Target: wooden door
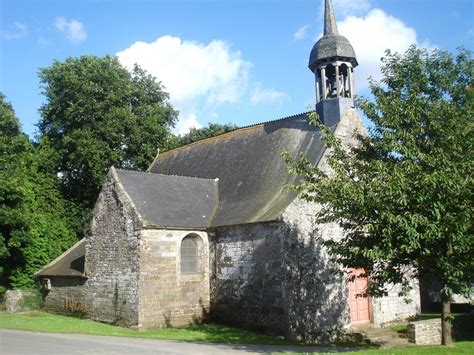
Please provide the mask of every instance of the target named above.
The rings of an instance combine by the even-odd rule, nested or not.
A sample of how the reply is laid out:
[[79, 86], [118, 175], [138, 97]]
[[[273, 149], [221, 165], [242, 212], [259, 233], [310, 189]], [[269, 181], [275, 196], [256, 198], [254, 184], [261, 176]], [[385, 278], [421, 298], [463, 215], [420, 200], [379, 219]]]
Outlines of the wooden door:
[[[366, 278], [360, 278], [356, 277], [354, 280], [348, 283], [349, 295], [349, 305], [351, 317], [351, 324], [355, 325], [358, 324], [363, 324], [370, 323], [369, 297], [356, 297], [357, 294], [360, 294], [365, 292], [368, 283]], [[363, 269], [353, 269], [352, 272], [355, 276], [365, 273]]]

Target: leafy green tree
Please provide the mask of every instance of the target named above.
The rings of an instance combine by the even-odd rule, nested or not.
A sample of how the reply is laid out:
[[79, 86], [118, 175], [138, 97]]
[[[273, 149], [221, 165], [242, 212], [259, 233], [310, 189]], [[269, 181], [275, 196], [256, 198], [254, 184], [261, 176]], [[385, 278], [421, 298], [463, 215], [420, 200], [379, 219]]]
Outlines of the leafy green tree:
[[174, 136], [170, 144], [170, 148], [174, 148], [189, 144], [199, 140], [215, 136], [234, 130], [239, 127], [234, 124], [227, 124], [209, 123], [208, 127], [196, 128], [192, 128], [187, 134], [179, 136]]
[[38, 125], [41, 144], [47, 146], [52, 155], [51, 160], [54, 164], [55, 172], [59, 174], [65, 196], [76, 203], [78, 213], [88, 212], [95, 202], [101, 185], [111, 165], [121, 168], [141, 170], [146, 168], [155, 156], [157, 149], [166, 149], [169, 144], [170, 136], [169, 130], [174, 124], [178, 114], [168, 102], [168, 94], [164, 92], [161, 84], [137, 66], [130, 72], [119, 63], [117, 57], [107, 56], [103, 57], [83, 56], [78, 58], [68, 58], [63, 62], [56, 61], [49, 67], [40, 69], [39, 75], [46, 101], [40, 109], [41, 119]]
[[345, 235], [340, 241], [331, 240], [324, 243], [335, 261], [349, 268], [364, 268], [369, 281], [368, 293], [376, 296], [385, 295], [389, 283], [400, 283], [405, 294], [410, 288], [407, 271], [427, 273], [441, 281], [443, 344], [451, 344], [450, 296], [454, 293], [468, 294], [474, 277], [473, 192], [474, 141], [473, 136], [474, 63], [470, 51], [460, 49], [455, 57], [444, 51], [429, 51], [411, 46], [403, 56], [387, 51], [382, 66], [383, 79], [379, 82], [371, 80], [370, 85], [375, 101], [361, 100], [360, 107], [374, 125], [367, 136], [358, 135], [356, 147], [349, 149], [326, 127], [319, 123], [328, 147], [328, 164], [332, 172], [327, 173], [312, 165], [305, 158], [294, 160], [288, 158], [292, 171], [301, 175], [303, 180], [294, 187], [303, 199], [321, 204], [322, 208], [316, 215], [318, 223], [336, 222], [344, 229]]
[[33, 273], [56, 257], [75, 242], [75, 236], [67, 221], [64, 203], [58, 189], [57, 178], [49, 173], [41, 170], [41, 160], [44, 156], [41, 151], [36, 150], [26, 135], [22, 133], [18, 118], [15, 115], [12, 107], [5, 99], [4, 95], [0, 93], [0, 292], [9, 287], [30, 287], [34, 286]]

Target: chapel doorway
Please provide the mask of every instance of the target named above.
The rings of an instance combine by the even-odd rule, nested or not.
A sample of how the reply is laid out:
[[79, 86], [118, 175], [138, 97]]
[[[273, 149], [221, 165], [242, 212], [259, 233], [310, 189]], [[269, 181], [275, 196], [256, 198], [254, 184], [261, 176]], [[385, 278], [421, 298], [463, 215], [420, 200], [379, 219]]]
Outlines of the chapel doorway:
[[364, 269], [351, 269], [352, 274], [356, 276], [353, 280], [348, 283], [349, 297], [349, 304], [351, 320], [351, 324], [354, 325], [365, 324], [370, 323], [370, 315], [369, 298], [368, 296], [362, 297], [361, 296], [355, 297], [359, 294], [364, 293], [367, 287], [368, 283], [367, 278], [362, 278], [356, 277], [364, 273]]

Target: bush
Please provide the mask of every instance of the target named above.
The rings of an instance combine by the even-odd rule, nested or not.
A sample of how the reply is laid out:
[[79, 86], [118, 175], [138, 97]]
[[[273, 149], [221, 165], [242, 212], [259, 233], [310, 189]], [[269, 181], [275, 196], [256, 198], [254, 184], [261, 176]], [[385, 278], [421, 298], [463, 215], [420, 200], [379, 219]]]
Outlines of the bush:
[[23, 295], [20, 302], [20, 307], [21, 311], [40, 310], [43, 306], [43, 298], [41, 293], [39, 289], [35, 288], [37, 289], [26, 289], [21, 291], [23, 291]]

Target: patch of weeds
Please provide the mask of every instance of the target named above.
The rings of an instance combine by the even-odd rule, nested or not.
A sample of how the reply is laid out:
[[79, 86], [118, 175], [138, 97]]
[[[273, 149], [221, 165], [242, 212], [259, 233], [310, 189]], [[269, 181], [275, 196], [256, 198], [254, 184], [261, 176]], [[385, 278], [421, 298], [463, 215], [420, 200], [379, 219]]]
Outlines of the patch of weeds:
[[24, 289], [26, 290], [22, 290], [23, 294], [21, 299], [20, 302], [20, 309], [24, 311], [38, 310], [42, 308], [43, 306], [43, 298], [40, 291], [37, 289]]
[[407, 324], [395, 324], [390, 327], [393, 331], [398, 333], [401, 334], [406, 334], [407, 332]]
[[66, 314], [77, 318], [85, 318], [86, 314], [85, 307], [83, 300], [79, 300], [79, 301], [72, 297], [66, 297], [64, 307]]

